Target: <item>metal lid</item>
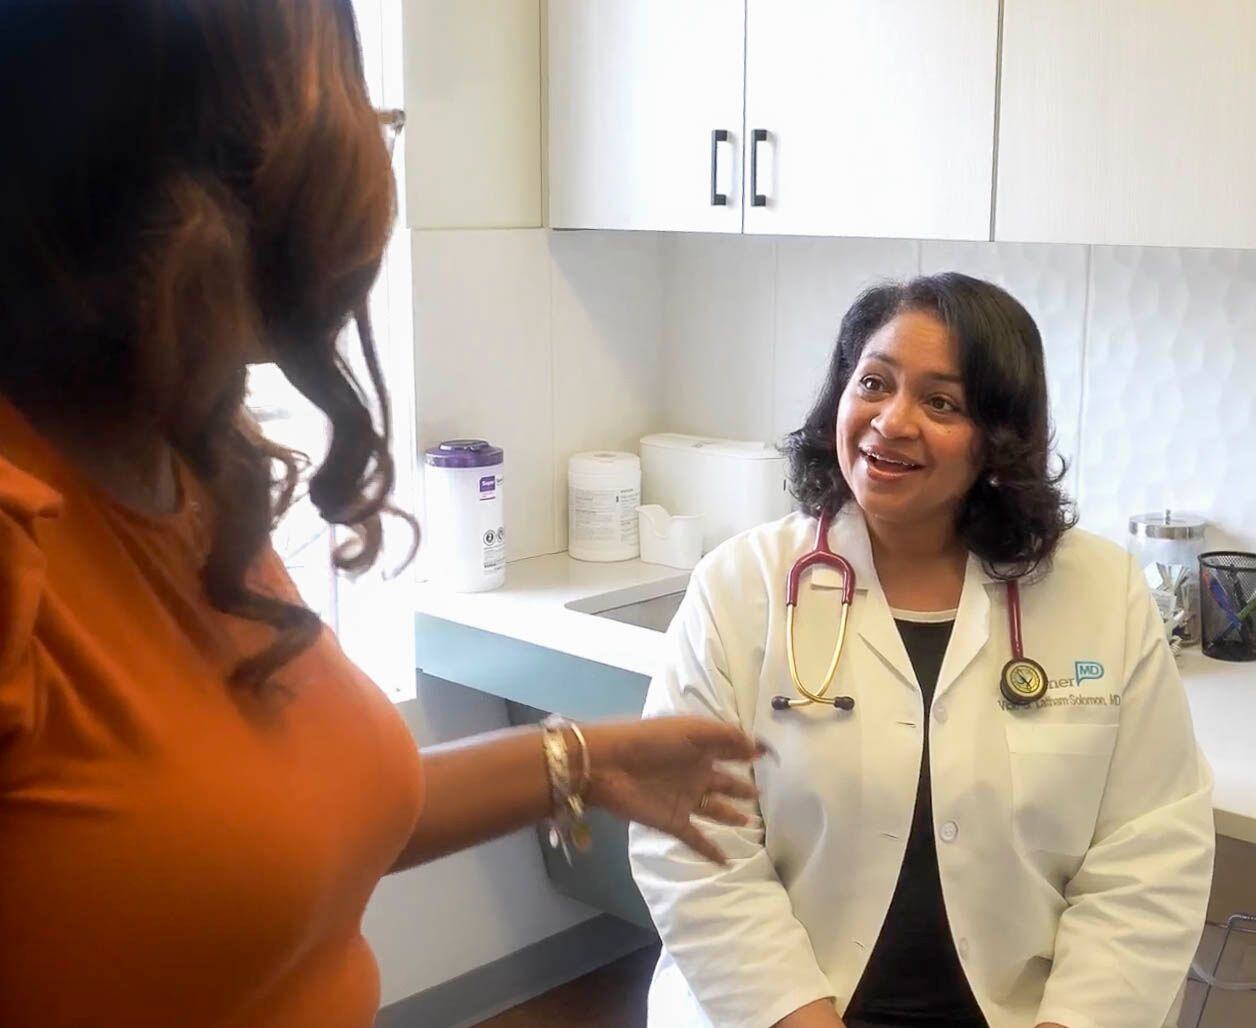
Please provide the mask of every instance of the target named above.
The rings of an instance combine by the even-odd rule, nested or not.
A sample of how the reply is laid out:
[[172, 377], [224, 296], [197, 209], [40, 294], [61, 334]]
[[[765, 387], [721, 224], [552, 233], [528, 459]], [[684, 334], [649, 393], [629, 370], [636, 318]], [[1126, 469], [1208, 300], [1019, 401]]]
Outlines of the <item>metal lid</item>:
[[1153, 539], [1180, 540], [1204, 540], [1207, 521], [1193, 514], [1175, 513], [1167, 509], [1161, 512], [1141, 514], [1131, 517], [1129, 521], [1129, 531], [1132, 536]]
[[483, 440], [463, 439], [445, 441], [425, 451], [425, 464], [432, 466], [446, 468], [475, 468], [502, 465], [504, 456], [502, 449], [491, 445]]

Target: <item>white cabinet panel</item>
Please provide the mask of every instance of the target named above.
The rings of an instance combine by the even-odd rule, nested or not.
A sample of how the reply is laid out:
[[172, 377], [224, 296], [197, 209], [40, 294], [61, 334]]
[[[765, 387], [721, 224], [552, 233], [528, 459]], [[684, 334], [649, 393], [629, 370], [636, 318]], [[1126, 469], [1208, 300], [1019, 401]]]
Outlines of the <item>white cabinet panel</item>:
[[[740, 232], [740, 131], [743, 110], [744, 0], [550, 0], [548, 7], [548, 98], [549, 222], [552, 227], [729, 232]], [[712, 204], [712, 156], [718, 161], [718, 190], [728, 198], [725, 205]], [[726, 131], [728, 140], [713, 145], [714, 130]]]
[[407, 124], [403, 138], [406, 149], [407, 225], [412, 228], [483, 228], [540, 227], [542, 219], [541, 156], [541, 18], [538, 0], [404, 0], [405, 97]]
[[991, 213], [999, 0], [747, 0], [746, 136], [764, 129], [768, 138], [758, 145], [760, 206], [753, 206], [749, 183], [744, 193], [745, 231], [755, 233], [965, 239], [989, 239]]
[[1256, 3], [1217, 0], [1005, 0], [995, 238], [999, 239], [1183, 246], [1254, 247], [1256, 241]]

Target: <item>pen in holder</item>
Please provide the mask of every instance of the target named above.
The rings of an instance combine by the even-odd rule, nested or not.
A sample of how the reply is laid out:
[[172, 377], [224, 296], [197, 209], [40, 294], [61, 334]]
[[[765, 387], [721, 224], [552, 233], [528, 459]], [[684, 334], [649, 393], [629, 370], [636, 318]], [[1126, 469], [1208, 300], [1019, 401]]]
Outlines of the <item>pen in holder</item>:
[[1256, 661], [1256, 554], [1233, 551], [1215, 551], [1200, 555], [1202, 649], [1205, 656], [1228, 661]]

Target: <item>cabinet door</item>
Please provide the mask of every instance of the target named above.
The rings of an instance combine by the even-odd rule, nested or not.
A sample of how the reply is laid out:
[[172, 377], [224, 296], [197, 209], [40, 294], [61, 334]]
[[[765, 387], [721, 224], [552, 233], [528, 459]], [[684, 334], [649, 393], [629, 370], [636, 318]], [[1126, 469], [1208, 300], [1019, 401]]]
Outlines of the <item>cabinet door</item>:
[[[746, 232], [820, 235], [989, 239], [991, 213], [999, 0], [747, 0], [746, 167], [757, 149], [759, 200], [753, 203], [748, 171], [744, 203]], [[755, 129], [766, 137], [754, 146]]]
[[[553, 227], [728, 232], [741, 231], [739, 170], [743, 105], [744, 0], [548, 0], [548, 124], [549, 222]], [[714, 191], [725, 198], [713, 197], [712, 166], [718, 172]], [[713, 141], [716, 130], [726, 133], [725, 141]]]
[[541, 227], [542, 222], [540, 0], [356, 0], [364, 45], [375, 40], [387, 47], [398, 46], [389, 33], [398, 11], [402, 14], [407, 122], [401, 141], [406, 151], [406, 225], [414, 229], [509, 228]]
[[1256, 238], [1256, 3], [1220, 0], [1005, 0], [996, 226], [998, 239], [1187, 246], [1253, 247]]

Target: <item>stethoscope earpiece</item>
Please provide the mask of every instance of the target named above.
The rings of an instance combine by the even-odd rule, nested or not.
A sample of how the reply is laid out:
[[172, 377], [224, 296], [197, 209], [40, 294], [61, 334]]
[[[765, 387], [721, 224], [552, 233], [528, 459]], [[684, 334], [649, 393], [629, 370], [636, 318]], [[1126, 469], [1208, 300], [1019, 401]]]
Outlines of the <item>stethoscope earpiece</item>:
[[774, 710], [780, 711], [789, 710], [792, 704], [789, 698], [782, 695], [776, 695], [772, 697], [771, 705]]

